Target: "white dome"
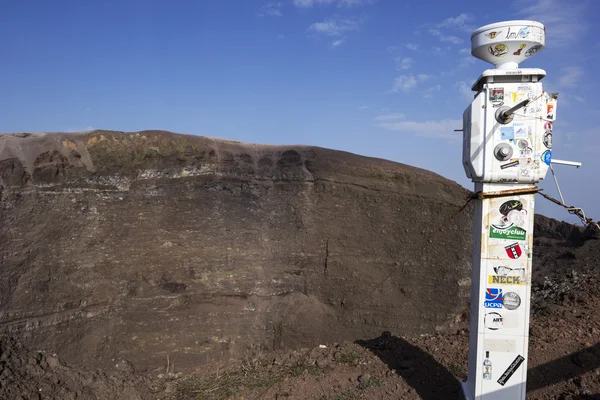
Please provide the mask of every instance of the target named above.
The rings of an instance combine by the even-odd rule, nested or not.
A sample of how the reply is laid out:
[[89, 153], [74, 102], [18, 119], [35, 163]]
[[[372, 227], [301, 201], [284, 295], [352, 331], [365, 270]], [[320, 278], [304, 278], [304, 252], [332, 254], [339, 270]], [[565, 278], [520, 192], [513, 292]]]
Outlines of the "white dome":
[[497, 69], [517, 69], [519, 63], [539, 52], [545, 47], [545, 28], [543, 24], [533, 21], [518, 20], [516, 21], [508, 21], [491, 24], [482, 27], [473, 32], [471, 37], [472, 47], [471, 54], [475, 57], [493, 64]]

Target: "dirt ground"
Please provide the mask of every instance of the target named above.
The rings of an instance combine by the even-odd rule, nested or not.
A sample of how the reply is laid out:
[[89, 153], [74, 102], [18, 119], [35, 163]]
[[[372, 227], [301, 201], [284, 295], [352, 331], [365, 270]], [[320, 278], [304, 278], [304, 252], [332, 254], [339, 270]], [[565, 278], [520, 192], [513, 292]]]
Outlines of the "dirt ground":
[[[50, 400], [75, 399], [155, 399], [176, 400], [199, 399], [307, 399], [330, 400], [371, 399], [458, 399], [460, 394], [459, 382], [466, 377], [468, 340], [467, 315], [462, 319], [458, 318], [452, 328], [454, 332], [402, 337], [384, 331], [379, 337], [355, 342], [325, 343], [317, 348], [252, 354], [240, 360], [205, 366], [190, 374], [174, 373], [175, 365], [169, 364], [158, 374], [138, 374], [125, 362], [118, 362], [112, 372], [84, 372], [66, 365], [55, 355], [29, 350], [7, 336], [0, 337], [0, 399], [46, 399]], [[548, 278], [535, 288], [528, 369], [528, 399], [600, 399], [600, 321], [596, 311], [600, 305], [600, 280], [595, 266], [565, 275], [559, 281]], [[577, 256], [589, 249], [573, 249]]]

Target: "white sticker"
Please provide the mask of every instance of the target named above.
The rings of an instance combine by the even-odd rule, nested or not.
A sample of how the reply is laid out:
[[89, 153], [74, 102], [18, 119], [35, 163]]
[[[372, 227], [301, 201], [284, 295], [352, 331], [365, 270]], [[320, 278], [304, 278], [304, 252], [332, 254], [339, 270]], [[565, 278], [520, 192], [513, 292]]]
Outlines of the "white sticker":
[[516, 341], [508, 339], [486, 339], [484, 342], [484, 347], [486, 351], [495, 352], [501, 352], [512, 353], [516, 352]]

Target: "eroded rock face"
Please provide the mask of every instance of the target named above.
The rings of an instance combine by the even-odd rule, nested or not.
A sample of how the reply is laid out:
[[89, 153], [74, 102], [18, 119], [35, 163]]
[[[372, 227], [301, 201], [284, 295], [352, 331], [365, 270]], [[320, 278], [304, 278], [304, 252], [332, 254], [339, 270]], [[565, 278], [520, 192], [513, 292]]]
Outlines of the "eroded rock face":
[[127, 359], [137, 371], [164, 367], [167, 355], [180, 369], [224, 358], [235, 357], [250, 349], [275, 349], [373, 337], [386, 329], [396, 334], [426, 332], [442, 329], [467, 309], [470, 284], [472, 208], [448, 221], [465, 202], [466, 191], [455, 183], [427, 171], [392, 162], [314, 147], [256, 145], [157, 131], [131, 133], [96, 131], [83, 134], [49, 134], [1, 135], [0, 140], [0, 242], [0, 331], [18, 336], [32, 347], [57, 352], [70, 363], [90, 368], [114, 365], [113, 360]]

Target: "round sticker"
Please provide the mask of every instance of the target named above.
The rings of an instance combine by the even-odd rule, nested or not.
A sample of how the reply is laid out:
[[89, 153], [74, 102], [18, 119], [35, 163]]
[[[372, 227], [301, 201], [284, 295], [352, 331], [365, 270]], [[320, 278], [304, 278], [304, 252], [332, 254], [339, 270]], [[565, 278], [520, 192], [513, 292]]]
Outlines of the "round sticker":
[[542, 46], [538, 44], [533, 46], [529, 49], [527, 51], [525, 54], [526, 57], [529, 57], [535, 54], [539, 51], [543, 49], [543, 46]]
[[544, 152], [541, 157], [542, 160], [545, 164], [550, 165], [552, 156], [552, 152], [549, 150], [548, 150]]
[[500, 313], [495, 312], [491, 312], [485, 315], [485, 317], [484, 322], [486, 327], [491, 330], [496, 330], [500, 329], [503, 325], [503, 318]]
[[543, 140], [544, 145], [549, 149], [553, 148], [552, 147], [552, 132], [549, 132], [544, 135]]
[[520, 306], [521, 302], [520, 296], [516, 293], [514, 292], [506, 292], [508, 293], [504, 293], [503, 300], [503, 305], [506, 309], [510, 310], [514, 310], [518, 308]]
[[517, 200], [510, 200], [508, 201], [503, 203], [499, 208], [499, 210], [502, 215], [507, 215], [513, 210], [521, 211], [523, 209], [523, 205], [521, 201]]

